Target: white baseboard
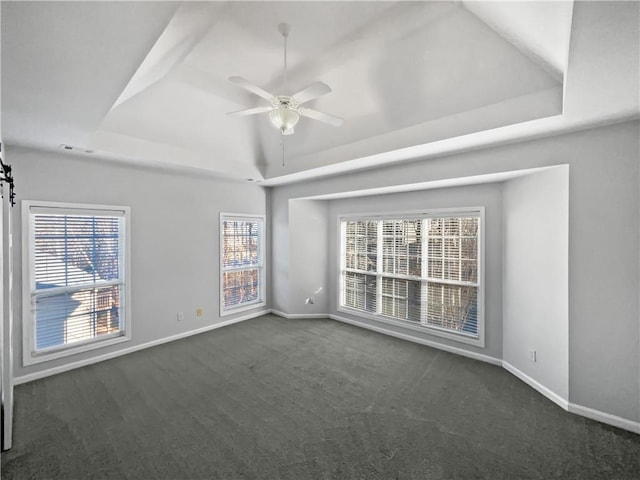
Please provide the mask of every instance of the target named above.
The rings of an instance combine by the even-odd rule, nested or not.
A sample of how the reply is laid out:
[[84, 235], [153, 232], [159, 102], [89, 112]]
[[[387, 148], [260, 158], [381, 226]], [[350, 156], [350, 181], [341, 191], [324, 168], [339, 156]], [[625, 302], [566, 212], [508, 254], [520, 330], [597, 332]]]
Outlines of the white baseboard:
[[288, 319], [326, 319], [330, 318], [330, 315], [325, 313], [311, 314], [288, 314], [278, 310], [272, 309], [271, 312], [275, 315]]
[[455, 347], [428, 340], [409, 334], [402, 333], [379, 326], [373, 325], [361, 321], [331, 314], [328, 317], [334, 320], [360, 327], [398, 338], [438, 349], [463, 356], [495, 365], [499, 366], [503, 365], [501, 359]]
[[385, 328], [331, 314], [328, 318], [346, 323], [417, 343], [482, 361], [503, 367], [509, 372], [568, 412], [583, 416], [588, 418], [629, 431], [640, 434], [640, 423], [600, 411], [572, 403], [532, 378], [509, 363], [494, 357], [467, 351], [462, 349], [441, 344], [410, 335], [389, 330]]
[[502, 364], [504, 368], [522, 381], [530, 386], [568, 412], [592, 419], [597, 421], [635, 433], [640, 434], [640, 423], [587, 407], [570, 402], [566, 399], [551, 390], [540, 383], [506, 361], [503, 361]]
[[630, 420], [577, 404], [571, 403], [535, 380], [509, 363], [497, 358], [434, 342], [411, 335], [390, 330], [383, 327], [368, 324], [364, 322], [330, 314], [289, 314], [272, 309], [252, 313], [197, 329], [171, 336], [75, 362], [14, 378], [13, 384], [18, 385], [56, 374], [114, 358], [148, 348], [195, 335], [271, 313], [287, 319], [299, 319], [328, 318], [398, 338], [474, 359], [502, 367], [568, 412], [582, 416], [635, 433], [640, 434], [640, 422]]
[[33, 373], [20, 376], [13, 379], [13, 384], [18, 385], [85, 366], [114, 358], [148, 348], [202, 333], [247, 320], [270, 313], [270, 310], [262, 310], [207, 326], [197, 329], [185, 332], [137, 345], [74, 362]]
[[540, 383], [511, 364], [503, 360], [502, 365], [506, 370], [530, 386], [565, 410], [568, 410], [568, 400], [559, 395]]
[[572, 403], [568, 403], [568, 412], [582, 416], [629, 431], [640, 435], [640, 423], [600, 411]]

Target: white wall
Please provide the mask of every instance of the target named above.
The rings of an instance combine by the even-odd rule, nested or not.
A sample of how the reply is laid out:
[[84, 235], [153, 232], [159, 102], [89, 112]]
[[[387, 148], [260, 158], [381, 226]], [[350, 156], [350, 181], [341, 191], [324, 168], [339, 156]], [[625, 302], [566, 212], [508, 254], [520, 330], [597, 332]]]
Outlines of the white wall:
[[[329, 298], [334, 291], [327, 288], [328, 282], [328, 263], [327, 253], [329, 249], [328, 242], [328, 202], [309, 200], [290, 200], [289, 205], [289, 266], [290, 289], [288, 297], [289, 309], [286, 313], [308, 315], [328, 313]], [[305, 299], [313, 297], [314, 304], [305, 303]]]
[[[568, 342], [569, 329], [568, 306], [568, 267], [569, 167], [563, 166], [507, 181], [503, 191], [504, 258], [503, 263], [503, 360], [566, 401], [569, 395], [568, 385], [569, 369]], [[535, 350], [536, 362], [532, 361], [529, 356], [529, 349]]]
[[[17, 377], [205, 327], [221, 322], [219, 315], [219, 212], [266, 214], [266, 197], [264, 189], [256, 185], [142, 169], [60, 153], [52, 153], [13, 147], [6, 152], [6, 159], [13, 165], [19, 199], [126, 205], [131, 206], [131, 317], [132, 341], [28, 367], [22, 367], [21, 334], [21, 306], [22, 264], [20, 215], [14, 215], [15, 237], [16, 290], [15, 315], [15, 373]], [[185, 321], [177, 322], [177, 311], [185, 312]], [[202, 318], [194, 316], [197, 306], [203, 310]]]
[[[274, 188], [272, 195], [272, 209], [274, 216], [272, 236], [274, 242], [289, 242], [288, 199], [389, 186], [515, 170], [569, 164], [571, 173], [569, 183], [569, 402], [635, 422], [640, 422], [640, 310], [639, 306], [640, 272], [639, 166], [640, 160], [639, 125], [638, 120], [615, 125], [465, 153], [446, 156]], [[273, 253], [273, 290], [289, 289], [289, 272], [288, 257]]]
[[329, 313], [357, 320], [365, 324], [374, 325], [378, 323], [338, 310], [338, 285], [340, 244], [337, 220], [339, 216], [347, 214], [376, 214], [455, 207], [485, 207], [485, 222], [483, 226], [485, 242], [485, 269], [484, 273], [485, 295], [485, 348], [460, 343], [430, 334], [427, 330], [421, 331], [410, 331], [390, 325], [384, 325], [385, 329], [410, 335], [418, 338], [500, 359], [502, 354], [502, 186], [499, 182], [487, 184], [438, 189], [336, 200], [332, 200], [329, 216], [330, 240], [327, 261], [329, 265], [329, 283], [331, 290], [331, 300]]

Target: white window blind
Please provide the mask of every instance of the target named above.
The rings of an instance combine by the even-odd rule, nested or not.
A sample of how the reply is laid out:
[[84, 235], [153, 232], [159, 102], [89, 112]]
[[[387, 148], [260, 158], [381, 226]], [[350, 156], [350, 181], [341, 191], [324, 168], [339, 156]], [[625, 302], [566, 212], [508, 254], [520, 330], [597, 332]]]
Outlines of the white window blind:
[[424, 214], [413, 217], [342, 219], [341, 224], [342, 257], [341, 262], [341, 307], [367, 313], [374, 317], [392, 319], [465, 337], [479, 338], [480, 332], [479, 302], [480, 298], [480, 210], [467, 212], [444, 214]]
[[125, 210], [106, 210], [102, 207], [94, 210], [86, 206], [75, 208], [71, 206], [34, 205], [27, 205], [29, 252], [29, 323], [27, 327], [29, 353], [33, 356], [68, 350], [78, 346], [124, 336], [125, 332]]
[[221, 314], [230, 313], [245, 308], [252, 308], [264, 304], [264, 218], [260, 216], [221, 214]]

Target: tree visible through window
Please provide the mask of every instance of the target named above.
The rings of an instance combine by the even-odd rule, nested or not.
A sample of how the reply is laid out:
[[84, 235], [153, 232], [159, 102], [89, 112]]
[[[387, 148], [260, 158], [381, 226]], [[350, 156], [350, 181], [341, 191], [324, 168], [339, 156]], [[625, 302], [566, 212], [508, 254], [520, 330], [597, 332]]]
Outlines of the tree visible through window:
[[264, 222], [263, 217], [257, 216], [221, 214], [221, 282], [222, 286], [221, 305], [221, 310], [223, 314], [239, 308], [248, 306], [253, 307], [264, 303], [264, 295], [263, 236]]
[[53, 204], [27, 204], [30, 266], [28, 273], [30, 312], [28, 316], [31, 320], [25, 332], [29, 337], [29, 352], [33, 355], [42, 355], [83, 344], [125, 335], [124, 301], [125, 291], [125, 210], [109, 210], [101, 207], [95, 209], [85, 206], [78, 208]]
[[479, 247], [480, 213], [475, 211], [458, 215], [427, 215], [405, 218], [390, 218], [344, 219], [341, 223], [342, 246], [341, 273], [341, 306], [378, 316], [401, 320], [431, 328], [477, 338], [479, 334]]

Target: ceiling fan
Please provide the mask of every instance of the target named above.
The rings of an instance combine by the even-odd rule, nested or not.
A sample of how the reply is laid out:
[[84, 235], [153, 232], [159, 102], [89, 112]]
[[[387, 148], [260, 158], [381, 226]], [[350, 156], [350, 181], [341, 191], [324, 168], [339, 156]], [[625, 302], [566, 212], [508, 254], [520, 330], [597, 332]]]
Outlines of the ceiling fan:
[[[230, 76], [229, 81], [268, 101], [269, 105], [255, 107], [227, 113], [231, 116], [245, 116], [263, 113], [268, 113], [272, 123], [284, 135], [290, 135], [294, 133], [294, 128], [301, 116], [317, 120], [339, 128], [344, 122], [342, 118], [302, 106], [303, 104], [320, 97], [331, 92], [331, 88], [323, 82], [317, 82], [292, 95], [274, 95], [238, 76]], [[287, 85], [287, 40], [290, 30], [289, 24], [281, 23], [277, 26], [284, 39], [284, 84]]]

